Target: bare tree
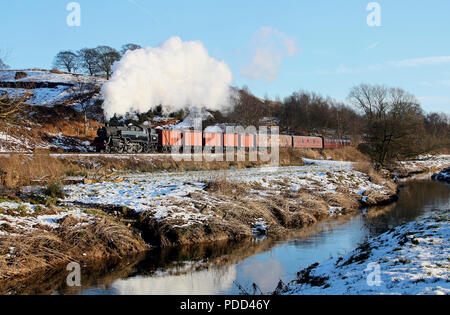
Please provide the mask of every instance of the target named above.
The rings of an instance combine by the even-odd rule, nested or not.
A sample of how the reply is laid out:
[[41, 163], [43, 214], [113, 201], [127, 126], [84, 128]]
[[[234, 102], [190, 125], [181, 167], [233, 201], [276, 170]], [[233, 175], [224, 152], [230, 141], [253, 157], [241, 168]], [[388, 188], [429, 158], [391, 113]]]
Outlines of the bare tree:
[[419, 103], [415, 97], [401, 89], [397, 88], [388, 88], [383, 86], [362, 84], [353, 88], [350, 93], [349, 98], [353, 105], [361, 109], [364, 114], [365, 120], [364, 137], [365, 143], [360, 147], [364, 152], [369, 154], [377, 164], [381, 166], [390, 161], [396, 159], [402, 159], [415, 156], [423, 152], [423, 141], [425, 132], [423, 112]]
[[132, 51], [143, 48], [139, 45], [131, 43], [128, 44], [124, 45], [123, 45], [121, 50], [121, 54], [124, 55], [128, 51]]
[[99, 63], [98, 64], [99, 70], [105, 74], [107, 79], [109, 80], [112, 73], [112, 67], [115, 62], [119, 60], [120, 60], [121, 56], [119, 52], [113, 48], [106, 46], [100, 46], [96, 48], [96, 50], [98, 54], [98, 59]]
[[87, 74], [91, 75], [92, 76], [96, 74], [100, 71], [99, 68], [99, 54], [97, 50], [95, 49], [87, 48], [83, 48], [85, 49], [81, 49], [78, 53], [79, 65], [82, 70]]
[[5, 64], [1, 58], [0, 59], [0, 69], [8, 69], [9, 67], [9, 66]]
[[228, 118], [232, 121], [244, 126], [257, 126], [260, 120], [264, 117], [270, 116], [269, 108], [264, 102], [252, 95], [247, 86], [243, 86], [242, 90], [236, 90], [236, 94], [234, 92], [231, 98], [231, 102], [234, 106], [233, 111], [228, 114]]
[[444, 113], [429, 113], [425, 118], [425, 126], [427, 133], [426, 145], [427, 145], [426, 149], [430, 152], [434, 151], [438, 152], [443, 149], [450, 150], [450, 116]]
[[425, 117], [425, 122], [426, 128], [429, 134], [435, 136], [441, 135], [445, 135], [448, 130], [450, 122], [450, 116], [444, 113], [430, 113]]
[[0, 69], [9, 69], [9, 66], [6, 64], [5, 59], [8, 59], [8, 55], [9, 55], [8, 53], [1, 49], [0, 50]]
[[67, 72], [71, 73], [75, 71], [79, 66], [78, 62], [79, 62], [78, 56], [75, 52], [69, 51], [60, 51], [56, 56], [54, 60], [54, 66], [58, 68], [61, 68], [67, 70]]

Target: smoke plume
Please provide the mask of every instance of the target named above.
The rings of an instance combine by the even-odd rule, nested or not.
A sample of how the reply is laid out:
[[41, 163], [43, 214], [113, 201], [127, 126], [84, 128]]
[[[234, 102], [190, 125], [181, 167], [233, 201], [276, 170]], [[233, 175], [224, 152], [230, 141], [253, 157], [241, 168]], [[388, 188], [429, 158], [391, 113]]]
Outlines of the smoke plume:
[[183, 109], [188, 106], [203, 107], [213, 110], [224, 111], [230, 106], [230, 85], [232, 81], [232, 72], [225, 62], [216, 60], [209, 56], [208, 52], [202, 43], [198, 41], [184, 42], [179, 37], [173, 37], [157, 48], [149, 47], [127, 52], [120, 61], [114, 65], [114, 73], [110, 81], [104, 84], [102, 91], [104, 102], [103, 106], [106, 119], [110, 119], [116, 114], [120, 116], [135, 112], [142, 113], [153, 109], [162, 104], [165, 112], [173, 112]]
[[284, 57], [291, 57], [297, 54], [299, 50], [295, 39], [290, 37], [279, 31], [270, 27], [262, 27], [254, 36], [252, 40], [252, 45], [254, 48], [252, 59], [249, 65], [240, 69], [243, 76], [253, 79], [262, 79], [270, 83], [276, 81]]

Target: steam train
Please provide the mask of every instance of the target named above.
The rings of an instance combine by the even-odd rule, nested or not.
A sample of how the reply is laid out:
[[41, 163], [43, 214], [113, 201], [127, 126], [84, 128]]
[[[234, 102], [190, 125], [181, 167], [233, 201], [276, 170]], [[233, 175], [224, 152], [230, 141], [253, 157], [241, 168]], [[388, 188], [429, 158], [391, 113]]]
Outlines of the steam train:
[[[248, 150], [252, 150], [263, 147], [271, 147], [273, 136], [269, 134], [263, 135], [240, 133], [223, 133], [157, 129], [150, 128], [143, 126], [109, 126], [99, 128], [97, 133], [98, 137], [94, 140], [93, 144], [97, 152], [116, 153], [139, 153], [170, 152], [173, 147], [184, 148], [186, 153], [186, 148], [194, 152], [201, 152], [205, 148], [209, 150], [208, 152], [214, 152], [216, 148], [235, 148]], [[351, 140], [347, 138], [343, 138], [323, 136], [302, 136], [278, 135], [278, 144], [280, 148], [315, 149], [330, 149], [351, 146]]]

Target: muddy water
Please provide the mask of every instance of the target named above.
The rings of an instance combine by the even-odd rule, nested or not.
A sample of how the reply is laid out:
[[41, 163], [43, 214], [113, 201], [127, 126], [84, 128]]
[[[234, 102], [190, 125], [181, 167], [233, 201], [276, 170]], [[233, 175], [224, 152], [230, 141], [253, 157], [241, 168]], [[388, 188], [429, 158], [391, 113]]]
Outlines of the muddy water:
[[64, 277], [51, 283], [48, 288], [54, 293], [70, 294], [240, 294], [239, 286], [245, 288], [248, 292], [252, 292], [252, 284], [256, 283], [260, 290], [265, 293], [273, 291], [279, 280], [288, 281], [294, 279], [298, 271], [316, 262], [321, 262], [333, 256], [344, 254], [354, 249], [367, 238], [375, 236], [397, 225], [411, 221], [433, 209], [442, 208], [450, 209], [450, 186], [430, 181], [416, 181], [405, 184], [402, 188], [399, 201], [395, 204], [386, 207], [374, 208], [359, 214], [322, 223], [289, 236], [284, 240], [277, 241], [269, 240], [251, 240], [237, 244], [227, 243], [176, 249], [154, 250], [141, 257], [126, 261], [120, 265], [101, 268], [85, 276], [82, 281], [85, 286], [80, 289], [69, 289], [65, 287]]

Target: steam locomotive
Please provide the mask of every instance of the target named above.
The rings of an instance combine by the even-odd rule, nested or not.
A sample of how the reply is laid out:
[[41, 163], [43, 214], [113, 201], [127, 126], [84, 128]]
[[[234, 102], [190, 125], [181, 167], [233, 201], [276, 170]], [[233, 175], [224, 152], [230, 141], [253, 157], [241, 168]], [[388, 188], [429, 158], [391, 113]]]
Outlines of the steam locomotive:
[[[97, 152], [116, 153], [127, 153], [131, 154], [136, 153], [169, 152], [175, 147], [194, 152], [202, 152], [202, 148], [209, 148], [213, 152], [216, 147], [228, 148], [239, 148], [247, 150], [252, 150], [263, 147], [271, 147], [272, 135], [261, 136], [261, 135], [237, 133], [222, 133], [191, 131], [156, 129], [140, 126], [129, 125], [131, 126], [109, 126], [99, 128], [97, 133], [98, 137], [93, 142]], [[281, 148], [314, 149], [330, 149], [351, 146], [351, 140], [347, 138], [343, 138], [322, 136], [302, 136], [278, 135], [278, 146]]]
[[104, 152], [109, 153], [113, 152], [122, 153], [143, 153], [156, 152], [158, 149], [158, 136], [156, 133], [155, 129], [152, 129], [139, 126], [108, 126], [99, 128], [97, 132], [98, 137], [94, 140], [93, 145], [96, 149], [97, 152]]

